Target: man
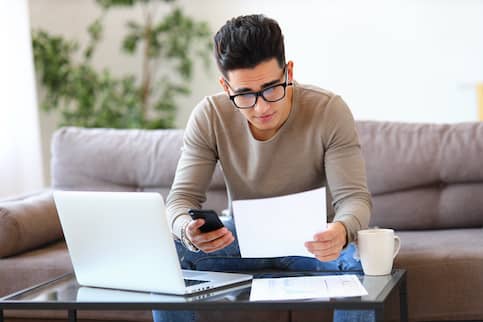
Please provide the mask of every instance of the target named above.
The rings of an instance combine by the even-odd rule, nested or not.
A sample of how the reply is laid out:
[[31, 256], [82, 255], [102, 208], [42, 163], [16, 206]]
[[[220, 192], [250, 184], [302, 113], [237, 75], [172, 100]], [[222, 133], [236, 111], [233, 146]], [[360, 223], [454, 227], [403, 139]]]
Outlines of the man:
[[[215, 35], [215, 58], [221, 74], [219, 81], [224, 93], [207, 97], [198, 104], [192, 113], [186, 128], [183, 149], [172, 188], [167, 199], [168, 214], [173, 232], [179, 240], [178, 249], [183, 268], [203, 270], [251, 270], [255, 269], [306, 270], [335, 270], [360, 269], [360, 263], [353, 258], [353, 244], [357, 231], [368, 226], [371, 207], [370, 195], [367, 189], [364, 165], [353, 118], [347, 106], [339, 96], [322, 89], [297, 83], [293, 78], [294, 62], [285, 60], [283, 36], [277, 22], [262, 15], [240, 16], [227, 22]], [[190, 208], [201, 208], [217, 161], [222, 167], [230, 200], [262, 198], [290, 194], [327, 186], [332, 197], [335, 215], [325, 231], [319, 232], [304, 245], [315, 257], [285, 257], [268, 259], [241, 259], [232, 222], [213, 232], [203, 233], [198, 229], [205, 223], [202, 219], [192, 220], [187, 213]], [[164, 312], [154, 312], [155, 320], [170, 319]], [[294, 211], [294, 220], [304, 220], [303, 215]], [[267, 227], [267, 241], [276, 231]], [[193, 318], [192, 313], [182, 312], [186, 321]], [[334, 319], [343, 319], [341, 312]]]

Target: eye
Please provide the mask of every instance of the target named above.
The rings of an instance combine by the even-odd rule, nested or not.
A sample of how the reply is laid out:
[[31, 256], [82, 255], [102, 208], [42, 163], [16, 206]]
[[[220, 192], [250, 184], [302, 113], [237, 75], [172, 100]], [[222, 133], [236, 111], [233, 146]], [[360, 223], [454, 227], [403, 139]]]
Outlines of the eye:
[[243, 108], [251, 106], [255, 104], [256, 100], [256, 95], [252, 93], [248, 93], [244, 94], [240, 94], [235, 96], [234, 99], [235, 104], [239, 107]]
[[273, 94], [274, 90], [275, 92], [275, 87], [272, 87], [265, 89], [263, 92], [264, 95], [269, 95]]
[[268, 101], [272, 102], [277, 101], [284, 97], [285, 94], [283, 85], [275, 85], [263, 91], [263, 97]]

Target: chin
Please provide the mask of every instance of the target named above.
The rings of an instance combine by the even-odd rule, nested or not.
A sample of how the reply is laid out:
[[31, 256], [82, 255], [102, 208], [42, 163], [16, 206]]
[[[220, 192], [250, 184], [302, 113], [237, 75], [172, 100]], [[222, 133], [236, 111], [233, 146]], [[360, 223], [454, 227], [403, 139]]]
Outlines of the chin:
[[263, 131], [271, 131], [276, 129], [277, 128], [276, 126], [272, 124], [268, 124], [262, 123], [263, 124], [257, 123], [256, 126], [257, 129]]

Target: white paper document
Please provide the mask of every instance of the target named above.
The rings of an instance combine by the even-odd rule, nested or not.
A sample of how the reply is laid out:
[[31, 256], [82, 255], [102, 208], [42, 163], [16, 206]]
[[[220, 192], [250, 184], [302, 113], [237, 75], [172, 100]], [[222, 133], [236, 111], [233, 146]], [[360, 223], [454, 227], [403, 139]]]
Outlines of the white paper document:
[[356, 275], [332, 275], [328, 276], [313, 276], [299, 277], [254, 279], [252, 282], [250, 301], [292, 300], [303, 299], [346, 297], [364, 296], [368, 294]]
[[313, 190], [279, 197], [247, 200], [237, 200], [232, 203], [239, 246], [242, 257], [258, 257], [306, 256], [313, 257], [315, 256], [308, 252], [304, 245], [305, 241], [312, 241], [315, 233], [325, 230], [327, 226], [325, 187]]

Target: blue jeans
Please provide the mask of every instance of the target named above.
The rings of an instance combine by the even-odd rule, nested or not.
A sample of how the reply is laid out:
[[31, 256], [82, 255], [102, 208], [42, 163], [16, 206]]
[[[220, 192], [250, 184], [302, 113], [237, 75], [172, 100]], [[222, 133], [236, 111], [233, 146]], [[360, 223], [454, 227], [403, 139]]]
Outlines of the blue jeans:
[[[235, 235], [235, 242], [221, 250], [208, 254], [202, 252], [194, 253], [187, 250], [176, 240], [176, 246], [181, 265], [183, 269], [212, 271], [241, 272], [246, 271], [250, 272], [257, 271], [259, 272], [268, 271], [339, 271], [362, 270], [360, 262], [354, 258], [355, 246], [351, 243], [343, 251], [337, 260], [326, 262], [322, 262], [314, 258], [308, 257], [294, 256], [270, 258], [241, 258], [240, 252], [236, 237], [236, 232], [232, 221], [225, 221], [224, 224]], [[196, 313], [191, 311], [153, 311], [153, 316], [154, 322], [191, 322], [196, 321]], [[373, 322], [375, 319], [374, 311], [335, 310], [334, 315], [334, 322], [354, 321], [367, 322]]]

